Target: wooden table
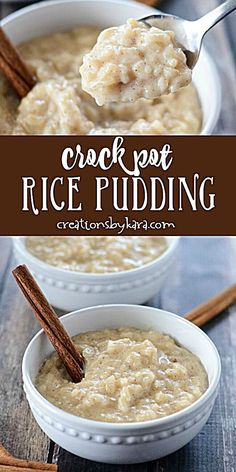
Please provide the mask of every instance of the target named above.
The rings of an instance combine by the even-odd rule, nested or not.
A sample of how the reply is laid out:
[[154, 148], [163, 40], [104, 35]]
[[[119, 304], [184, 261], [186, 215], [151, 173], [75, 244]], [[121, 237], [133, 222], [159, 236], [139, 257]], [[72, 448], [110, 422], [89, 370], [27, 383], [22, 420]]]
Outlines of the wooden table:
[[[222, 89], [222, 105], [220, 117], [214, 132], [216, 134], [236, 134], [236, 27], [236, 13], [233, 13], [219, 24], [207, 34], [204, 43], [213, 57], [218, 69], [221, 81]], [[222, 0], [161, 0], [159, 3], [159, 8], [168, 13], [172, 13], [183, 17], [187, 19], [196, 19], [224, 1]], [[0, 18], [8, 14], [14, 9], [20, 8], [25, 5], [31, 3], [31, 1], [8, 0], [0, 1]]]
[[[234, 472], [236, 468], [236, 418], [235, 414], [236, 396], [236, 306], [231, 308], [207, 325], [204, 329], [219, 349], [223, 368], [220, 393], [211, 416], [206, 426], [194, 440], [179, 451], [158, 461], [132, 466], [114, 466], [92, 462], [76, 457], [61, 449], [47, 438], [37, 425], [30, 411], [22, 389], [21, 362], [24, 351], [29, 341], [39, 328], [38, 324], [18, 289], [10, 272], [15, 263], [12, 255], [10, 239], [1, 237], [0, 242], [0, 341], [1, 348], [0, 365], [0, 403], [1, 407], [0, 420], [0, 440], [11, 453], [19, 457], [57, 462], [60, 466], [59, 472], [170, 472]], [[181, 241], [175, 267], [170, 278], [159, 295], [149, 303], [181, 315], [225, 287], [236, 281], [236, 238], [185, 237]]]

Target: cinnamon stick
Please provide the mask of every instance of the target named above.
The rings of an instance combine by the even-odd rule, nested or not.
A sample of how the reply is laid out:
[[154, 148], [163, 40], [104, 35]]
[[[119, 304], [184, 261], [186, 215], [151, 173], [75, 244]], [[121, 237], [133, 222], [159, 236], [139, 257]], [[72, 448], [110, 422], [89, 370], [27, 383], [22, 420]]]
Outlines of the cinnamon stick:
[[184, 317], [195, 324], [200, 327], [202, 326], [215, 317], [231, 305], [236, 302], [236, 284], [235, 284], [224, 290], [215, 296], [203, 303], [186, 314]]
[[57, 470], [57, 466], [53, 464], [42, 463], [40, 462], [32, 461], [17, 459], [12, 456], [7, 456], [5, 457], [1, 457], [0, 460], [0, 467], [4, 465], [4, 466], [9, 467], [13, 467], [24, 468], [32, 470], [32, 469], [40, 471], [42, 470], [46, 471], [55, 471]]
[[36, 461], [30, 461], [26, 460], [18, 459], [14, 457], [0, 444], [0, 472], [7, 472], [8, 470], [13, 472], [16, 471], [22, 472], [27, 471], [37, 470], [38, 472], [45, 471], [52, 471], [57, 472], [58, 466], [54, 464], [50, 464]]
[[33, 75], [23, 60], [20, 54], [16, 48], [12, 43], [2, 28], [0, 26], [0, 68], [13, 87], [19, 97], [22, 98], [27, 95], [36, 83], [36, 81]]
[[3, 457], [12, 457], [10, 453], [0, 444], [0, 459]]
[[34, 313], [45, 332], [45, 333], [54, 347], [61, 359], [72, 380], [75, 382], [80, 382], [84, 376], [83, 369], [84, 363], [85, 361], [82, 353], [77, 348], [70, 337], [53, 309], [49, 303], [33, 277], [25, 265], [21, 265], [16, 268], [12, 272], [20, 288], [33, 309]]
[[[46, 464], [42, 464], [42, 466], [39, 470], [38, 468], [36, 469], [33, 467], [30, 468], [26, 467], [22, 467], [18, 465], [17, 466], [9, 465], [1, 465], [0, 463], [0, 472], [33, 472], [31, 471], [36, 470], [39, 472], [44, 472], [49, 470], [42, 467]], [[52, 469], [56, 471], [58, 469]]]
[[154, 6], [160, 2], [160, 0], [137, 0], [140, 2], [150, 6]]

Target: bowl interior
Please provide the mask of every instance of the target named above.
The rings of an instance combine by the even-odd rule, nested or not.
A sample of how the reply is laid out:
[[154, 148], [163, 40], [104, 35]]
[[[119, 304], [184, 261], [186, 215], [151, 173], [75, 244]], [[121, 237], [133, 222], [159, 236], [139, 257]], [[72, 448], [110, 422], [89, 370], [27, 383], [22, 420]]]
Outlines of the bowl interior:
[[[65, 30], [81, 24], [95, 25], [104, 28], [113, 25], [118, 25], [123, 23], [129, 18], [139, 18], [156, 12], [156, 9], [140, 3], [132, 1], [116, 0], [54, 0], [40, 3], [25, 8], [5, 18], [1, 23], [4, 27], [7, 33], [16, 44], [23, 42], [37, 36], [44, 35], [57, 31]], [[200, 58], [194, 72], [193, 79], [199, 95], [203, 112], [202, 134], [210, 133], [213, 129], [219, 114], [221, 98], [219, 81], [217, 72], [213, 63], [207, 52], [203, 48]]]
[[[90, 25], [105, 28], [110, 26], [122, 24], [129, 18], [134, 17], [138, 18], [145, 14], [152, 14], [156, 10], [150, 7], [140, 3], [132, 1], [114, 0], [53, 0], [51, 1], [45, 1], [41, 4], [36, 4], [31, 7], [27, 7], [18, 12], [11, 14], [3, 23], [7, 32], [16, 43], [22, 42], [34, 37], [40, 36], [59, 31], [63, 31], [78, 25]], [[26, 20], [27, 18], [27, 28], [25, 28]], [[39, 19], [39, 9], [40, 11], [40, 22]]]
[[[101, 330], [105, 328], [118, 328], [124, 326], [130, 326], [145, 330], [150, 329], [163, 332], [168, 334], [175, 338], [179, 343], [188, 349], [200, 359], [207, 372], [210, 386], [218, 383], [220, 372], [220, 362], [218, 353], [214, 345], [205, 333], [189, 322], [178, 316], [165, 311], [150, 307], [131, 305], [107, 305], [101, 306], [93, 307], [77, 311], [64, 316], [61, 319], [70, 335], [75, 335], [81, 332], [96, 330]], [[33, 338], [26, 351], [23, 362], [23, 373], [33, 384], [40, 366], [45, 359], [53, 350], [44, 333], [41, 331]]]
[[43, 261], [42, 261], [29, 252], [25, 244], [26, 238], [25, 236], [17, 236], [13, 238], [15, 251], [20, 262], [29, 264], [33, 270], [38, 270], [49, 271], [51, 275], [55, 276], [59, 276], [68, 278], [78, 279], [78, 277], [88, 280], [102, 281], [105, 283], [113, 278], [126, 277], [134, 277], [141, 270], [144, 272], [154, 265], [160, 262], [160, 263], [164, 262], [177, 247], [179, 242], [179, 236], [166, 236], [165, 238], [167, 242], [167, 247], [163, 253], [158, 257], [147, 264], [141, 266], [133, 269], [111, 273], [96, 273], [78, 272], [64, 269], [54, 266], [50, 265]]

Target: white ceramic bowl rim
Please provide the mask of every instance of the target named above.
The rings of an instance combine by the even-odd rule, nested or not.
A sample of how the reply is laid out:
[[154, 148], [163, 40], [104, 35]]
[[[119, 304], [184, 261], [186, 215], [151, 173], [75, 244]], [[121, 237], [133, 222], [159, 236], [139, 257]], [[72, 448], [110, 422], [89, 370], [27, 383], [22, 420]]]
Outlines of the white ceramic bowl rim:
[[[29, 11], [41, 9], [46, 8], [52, 5], [64, 4], [68, 1], [66, 0], [44, 0], [42, 3], [38, 4], [37, 2], [27, 6], [23, 7], [16, 11], [8, 15], [0, 21], [0, 25], [4, 25], [5, 21], [5, 19], [8, 21], [16, 18], [22, 14], [22, 13], [26, 13]], [[126, 3], [135, 5], [136, 7], [139, 2], [134, 0], [102, 0], [102, 2], [112, 3], [116, 5], [119, 3], [121, 5]], [[70, 3], [87, 2], [85, 3], [94, 2], [98, 2], [101, 0], [69, 0]]]
[[[26, 368], [27, 358], [36, 339], [43, 334], [43, 330], [41, 330], [33, 337], [25, 351], [22, 363], [23, 380], [31, 395], [35, 397], [39, 403], [50, 412], [58, 416], [59, 415], [63, 414], [64, 420], [75, 423], [79, 421], [91, 428], [96, 427], [103, 429], [121, 430], [125, 428], [136, 430], [141, 428], [144, 429], [155, 426], [159, 427], [166, 426], [175, 421], [181, 424], [181, 416], [184, 416], [189, 413], [193, 413], [213, 394], [216, 389], [220, 379], [221, 369], [221, 363], [219, 354], [214, 344], [208, 336], [194, 324], [178, 315], [163, 310], [157, 309], [157, 311], [163, 312], [169, 316], [178, 319], [180, 323], [191, 325], [192, 331], [201, 331], [201, 333], [207, 340], [215, 355], [216, 363], [216, 372], [207, 389], [200, 398], [186, 408], [165, 417], [142, 422], [126, 423], [121, 423], [103, 422], [85, 418], [71, 414], [57, 407], [43, 397], [35, 386]], [[80, 313], [80, 311], [87, 312], [104, 307], [101, 305], [95, 307], [91, 307], [69, 313], [61, 317], [60, 320], [65, 320], [69, 317]], [[134, 307], [137, 309], [143, 309], [142, 306], [136, 305], [116, 304], [115, 307]], [[106, 305], [106, 309], [112, 309], [113, 305]], [[153, 310], [153, 307], [145, 307], [145, 310]]]
[[[222, 97], [221, 83], [220, 82], [218, 72], [215, 64], [205, 47], [202, 47], [201, 55], [203, 55], [209, 66], [216, 85], [214, 91], [215, 99], [213, 105], [208, 109], [206, 122], [202, 126], [200, 134], [203, 135], [207, 135], [213, 131], [217, 121], [219, 117], [221, 107]], [[36, 10], [42, 10], [45, 8], [52, 6], [56, 7], [58, 5], [65, 4], [67, 1], [73, 4], [73, 3], [84, 2], [88, 3], [99, 2], [99, 0], [46, 0], [46, 1], [23, 7], [17, 11], [10, 14], [0, 21], [0, 25], [4, 27], [7, 23], [18, 18], [23, 14]], [[106, 2], [110, 4], [114, 4], [115, 6], [120, 5], [121, 7], [126, 4], [133, 5], [135, 8], [138, 4], [140, 8], [140, 3], [136, 1], [132, 0], [102, 0], [102, 2]], [[158, 10], [153, 7], [143, 4], [146, 9], [151, 11]]]
[[[27, 248], [24, 241], [25, 236], [14, 236], [13, 239], [16, 247], [22, 254], [27, 253], [27, 257], [31, 263], [37, 264], [41, 269], [48, 270], [59, 276], [65, 277], [70, 275], [72, 277], [81, 277], [83, 276], [92, 280], [97, 281], [97, 279], [106, 281], [111, 279], [110, 277], [117, 279], [127, 274], [133, 276], [134, 276], [142, 270], [144, 272], [155, 265], [157, 261], [161, 262], [168, 258], [169, 254], [174, 251], [179, 241], [180, 237], [178, 236], [174, 236], [164, 237], [170, 241], [170, 243], [162, 254], [148, 263], [132, 269], [126, 270], [121, 270], [117, 272], [97, 273], [82, 272], [63, 269], [49, 264], [34, 256]], [[140, 237], [146, 237], [145, 235]]]

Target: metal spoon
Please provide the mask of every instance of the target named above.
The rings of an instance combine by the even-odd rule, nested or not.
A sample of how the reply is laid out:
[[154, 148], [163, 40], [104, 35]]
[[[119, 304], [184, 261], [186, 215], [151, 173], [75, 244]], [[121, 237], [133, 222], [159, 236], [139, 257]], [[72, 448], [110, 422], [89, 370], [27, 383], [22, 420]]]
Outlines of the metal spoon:
[[140, 20], [150, 27], [153, 26], [163, 30], [174, 31], [177, 42], [184, 52], [187, 58], [187, 64], [190, 69], [193, 69], [198, 60], [201, 48], [203, 38], [208, 31], [216, 24], [227, 15], [236, 9], [236, 0], [228, 0], [196, 21], [189, 21], [176, 16], [174, 16], [162, 13], [146, 17]]

